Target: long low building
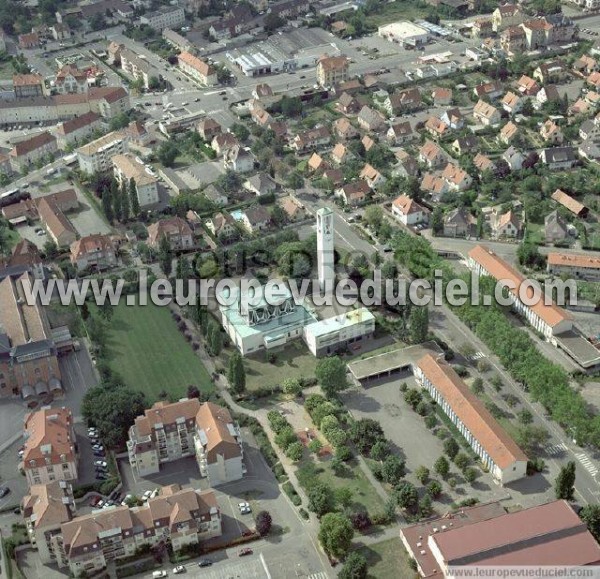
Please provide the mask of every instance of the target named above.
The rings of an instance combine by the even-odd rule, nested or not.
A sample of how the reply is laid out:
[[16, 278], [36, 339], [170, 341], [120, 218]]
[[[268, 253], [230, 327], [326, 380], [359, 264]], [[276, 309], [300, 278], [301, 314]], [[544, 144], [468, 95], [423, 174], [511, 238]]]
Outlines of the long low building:
[[[498, 502], [464, 508], [456, 512], [450, 511], [440, 518], [428, 520], [400, 529], [400, 537], [409, 554], [417, 564], [417, 569], [421, 577], [453, 579], [460, 576], [476, 576], [476, 567], [494, 569], [499, 577], [516, 569], [527, 570], [571, 568], [583, 573], [583, 569], [589, 569], [594, 576], [593, 568], [600, 564], [600, 547], [587, 527], [565, 500], [559, 500], [507, 514]], [[461, 568], [461, 575], [453, 571], [454, 567]]]
[[415, 365], [413, 370], [416, 378], [422, 387], [426, 389], [434, 400], [458, 429], [489, 470], [493, 477], [502, 484], [510, 483], [526, 476], [527, 464], [527, 457], [500, 425], [454, 370], [442, 358], [427, 354]]
[[[497, 281], [510, 282], [514, 288], [509, 289], [508, 294], [512, 301], [514, 309], [525, 318], [533, 328], [541, 333], [556, 346], [556, 335], [573, 329], [573, 318], [571, 314], [554, 304], [545, 304], [543, 292], [539, 291], [538, 299], [531, 305], [526, 305], [519, 297], [526, 278], [514, 268], [486, 247], [479, 245], [468, 251], [468, 266], [480, 276], [489, 276]], [[534, 297], [533, 287], [526, 292], [528, 300]]]
[[564, 275], [578, 279], [597, 282], [600, 281], [600, 258], [596, 256], [579, 254], [570, 254], [555, 252], [550, 252], [547, 258], [547, 269], [548, 273], [559, 276]]

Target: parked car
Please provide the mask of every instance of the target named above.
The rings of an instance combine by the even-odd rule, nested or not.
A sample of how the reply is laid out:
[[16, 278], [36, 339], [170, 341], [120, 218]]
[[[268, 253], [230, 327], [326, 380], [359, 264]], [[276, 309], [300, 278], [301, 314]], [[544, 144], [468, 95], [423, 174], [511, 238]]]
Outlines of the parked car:
[[104, 449], [103, 445], [101, 444], [93, 444], [92, 447], [93, 450], [103, 451]]
[[153, 579], [158, 579], [162, 578], [167, 577], [167, 572], [164, 570], [156, 570], [158, 571], [154, 571], [152, 575]]
[[0, 498], [2, 498], [9, 494], [10, 493], [10, 489], [8, 486], [4, 485], [2, 486], [0, 486]]
[[241, 502], [237, 504], [241, 514], [248, 514], [252, 512], [252, 510], [249, 503], [245, 502]]
[[173, 568], [173, 573], [176, 574], [184, 573], [185, 572], [185, 568], [183, 565], [179, 565]]
[[105, 468], [108, 466], [106, 461], [99, 460], [95, 460], [97, 461], [94, 461], [94, 466]]
[[212, 565], [212, 561], [208, 559], [203, 559], [198, 562], [198, 566], [201, 567], [207, 567]]
[[243, 548], [238, 552], [238, 556], [244, 556], [251, 555], [253, 552], [254, 551], [250, 548]]

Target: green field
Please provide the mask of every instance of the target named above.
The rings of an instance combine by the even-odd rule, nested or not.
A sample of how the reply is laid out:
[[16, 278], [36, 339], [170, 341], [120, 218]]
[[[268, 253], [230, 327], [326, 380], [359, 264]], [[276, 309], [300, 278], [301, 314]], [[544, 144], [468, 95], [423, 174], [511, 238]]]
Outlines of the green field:
[[368, 564], [368, 579], [387, 579], [390, 577], [401, 577], [405, 579], [414, 579], [419, 575], [409, 567], [409, 557], [400, 539], [401, 538], [393, 538], [372, 545], [367, 547], [363, 547], [358, 550], [367, 560]]
[[153, 305], [131, 307], [121, 303], [115, 310], [110, 325], [108, 344], [108, 359], [111, 366], [125, 381], [131, 387], [145, 392], [149, 399], [155, 400], [163, 389], [176, 398], [185, 396], [188, 385], [193, 384], [203, 391], [211, 392], [214, 388], [207, 370], [178, 329], [167, 308]]

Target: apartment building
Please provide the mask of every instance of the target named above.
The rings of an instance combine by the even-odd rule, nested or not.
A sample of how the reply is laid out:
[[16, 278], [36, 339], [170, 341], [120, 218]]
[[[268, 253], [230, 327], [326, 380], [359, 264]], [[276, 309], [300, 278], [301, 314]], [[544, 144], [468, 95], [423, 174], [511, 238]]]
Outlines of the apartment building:
[[110, 562], [134, 555], [138, 549], [168, 541], [176, 552], [186, 545], [194, 545], [222, 534], [221, 514], [214, 492], [210, 490], [181, 489], [178, 484], [162, 487], [161, 496], [148, 500], [145, 506], [131, 508], [120, 506], [99, 510], [62, 524], [60, 534], [56, 535], [53, 545], [57, 564], [62, 568], [67, 568], [74, 577], [87, 576], [103, 569]]
[[24, 420], [24, 435], [25, 439], [24, 452], [20, 466], [24, 471], [29, 486], [49, 483], [59, 480], [70, 481], [78, 478], [78, 457], [76, 449], [76, 438], [71, 410], [65, 407], [59, 408], [46, 406], [38, 411], [27, 414]]
[[130, 463], [135, 472], [141, 476], [145, 476], [159, 472], [161, 464], [189, 456], [196, 456], [201, 475], [213, 486], [242, 478], [245, 471], [242, 461], [243, 452], [239, 428], [233, 421], [227, 410], [212, 403], [201, 404], [197, 399], [183, 399], [174, 403], [158, 402], [136, 419], [130, 430], [127, 445]]
[[211, 402], [202, 404], [196, 415], [196, 429], [194, 435], [194, 444], [196, 457], [201, 475], [206, 478], [210, 486], [214, 486], [241, 479], [246, 471], [243, 461], [243, 449], [241, 435], [238, 425], [234, 423], [228, 410]]
[[13, 88], [15, 96], [18, 99], [37, 97], [44, 96], [45, 92], [44, 87], [44, 80], [42, 76], [37, 74], [19, 74], [13, 76]]
[[318, 84], [323, 87], [333, 87], [340, 83], [345, 82], [349, 79], [349, 68], [350, 60], [345, 56], [334, 56], [336, 57], [323, 56], [317, 61], [316, 76]]
[[458, 375], [443, 359], [427, 354], [417, 362], [413, 369], [416, 378], [420, 385], [428, 391], [431, 396], [465, 438], [495, 479], [503, 485], [525, 477], [527, 468], [527, 457]]
[[130, 154], [119, 154], [112, 157], [113, 173], [121, 186], [124, 181], [127, 186], [132, 178], [135, 183], [138, 201], [141, 208], [151, 205], [159, 201], [158, 186], [158, 180], [151, 170], [141, 163], [136, 161]]
[[94, 234], [81, 238], [70, 245], [70, 262], [79, 270], [91, 268], [97, 270], [103, 270], [115, 266], [117, 262], [115, 247], [109, 235]]
[[121, 69], [136, 80], [142, 80], [144, 88], [149, 89], [149, 81], [151, 76], [158, 76], [158, 72], [148, 61], [125, 47], [121, 52]]
[[58, 148], [63, 149], [71, 145], [76, 145], [82, 142], [92, 135], [96, 131], [101, 129], [102, 125], [102, 119], [98, 113], [92, 112], [88, 112], [69, 120], [61, 123], [57, 125], [55, 132]]
[[178, 65], [181, 70], [203, 86], [211, 86], [217, 84], [217, 76], [216, 71], [211, 65], [188, 52], [182, 52], [178, 57]]
[[[508, 296], [514, 309], [525, 318], [534, 329], [541, 333], [552, 343], [556, 345], [555, 335], [573, 329], [573, 319], [571, 314], [554, 304], [546, 305], [543, 294], [539, 295], [542, 290], [536, 290], [532, 285], [521, 287], [526, 280], [524, 276], [486, 247], [479, 245], [468, 252], [468, 266], [480, 276], [489, 276], [497, 281], [502, 280], [509, 283], [513, 286], [508, 288]], [[531, 305], [526, 305], [520, 298], [521, 291], [528, 297], [528, 301], [535, 297], [539, 298]]]
[[56, 138], [47, 131], [45, 131], [32, 137], [27, 138], [22, 141], [16, 143], [9, 153], [10, 163], [14, 171], [21, 171], [28, 168], [32, 164], [40, 160], [45, 157], [49, 158], [56, 153], [58, 149]]
[[162, 238], [166, 237], [172, 250], [177, 251], [192, 249], [194, 246], [194, 241], [193, 232], [187, 221], [177, 216], [166, 219], [162, 219], [148, 226], [148, 245], [158, 250]]
[[68, 94], [87, 93], [89, 87], [87, 75], [86, 71], [78, 69], [75, 65], [65, 65], [58, 72], [55, 79], [54, 86], [58, 94]]
[[569, 254], [557, 252], [550, 252], [547, 258], [547, 269], [548, 273], [558, 276], [564, 275], [570, 278], [573, 278], [596, 282], [600, 281], [600, 258], [591, 255], [575, 254]]
[[80, 170], [85, 173], [90, 174], [97, 172], [107, 171], [112, 168], [112, 157], [127, 152], [127, 140], [123, 133], [119, 131], [114, 131], [95, 140], [77, 149], [76, 152]]
[[141, 24], [146, 24], [152, 28], [159, 31], [169, 28], [173, 30], [181, 28], [185, 23], [185, 15], [183, 7], [175, 6], [165, 6], [153, 12], [146, 13], [140, 17]]
[[16, 277], [7, 276], [0, 283], [0, 359], [0, 396], [4, 398], [16, 396], [20, 396], [25, 400], [30, 400], [38, 396], [62, 395], [61, 374], [57, 359], [57, 350], [45, 310], [39, 302], [29, 305], [25, 299], [24, 284], [31, 284], [33, 280], [27, 270]]
[[63, 480], [59, 480], [50, 483], [31, 486], [28, 493], [23, 499], [21, 504], [23, 516], [31, 545], [36, 548], [40, 559], [43, 564], [51, 564], [56, 563], [56, 557], [54, 551], [54, 545], [55, 537], [60, 534], [61, 525], [72, 520], [76, 511], [76, 507], [71, 484]]

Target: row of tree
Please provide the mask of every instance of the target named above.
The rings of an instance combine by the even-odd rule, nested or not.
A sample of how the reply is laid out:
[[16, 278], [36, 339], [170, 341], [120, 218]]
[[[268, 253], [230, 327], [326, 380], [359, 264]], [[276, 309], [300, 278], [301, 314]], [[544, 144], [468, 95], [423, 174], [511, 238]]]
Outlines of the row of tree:
[[120, 186], [114, 177], [109, 184], [105, 185], [101, 193], [102, 208], [106, 218], [111, 224], [115, 221], [126, 221], [137, 216], [140, 211], [140, 207], [135, 180], [132, 177], [128, 182], [123, 180]]

